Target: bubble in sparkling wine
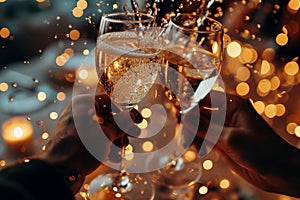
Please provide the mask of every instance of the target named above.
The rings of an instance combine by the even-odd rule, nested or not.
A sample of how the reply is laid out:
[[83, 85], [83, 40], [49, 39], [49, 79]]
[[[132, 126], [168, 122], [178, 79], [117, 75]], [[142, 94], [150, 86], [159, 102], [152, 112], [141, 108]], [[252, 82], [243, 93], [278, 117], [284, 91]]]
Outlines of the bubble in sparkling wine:
[[153, 84], [156, 78], [159, 67], [157, 63], [147, 63], [149, 64], [144, 64], [136, 67], [122, 75], [122, 76], [114, 86], [114, 90], [112, 94], [112, 98], [117, 102], [122, 103], [126, 102], [129, 104], [133, 104], [138, 102], [146, 95], [150, 88]]

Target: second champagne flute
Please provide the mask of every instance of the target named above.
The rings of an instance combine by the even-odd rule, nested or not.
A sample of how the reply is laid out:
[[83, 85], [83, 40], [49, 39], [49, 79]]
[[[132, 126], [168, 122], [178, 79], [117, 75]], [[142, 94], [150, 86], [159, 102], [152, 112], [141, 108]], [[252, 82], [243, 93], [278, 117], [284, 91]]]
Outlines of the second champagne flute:
[[[180, 114], [183, 120], [189, 111], [198, 106], [198, 102], [208, 94], [214, 85], [221, 69], [223, 53], [223, 27], [221, 23], [211, 18], [202, 19], [201, 16], [190, 13], [181, 13], [171, 20], [164, 34], [164, 46], [163, 44], [164, 58], [169, 62], [164, 62], [165, 68], [165, 75], [163, 79], [168, 88], [172, 90], [168, 93], [169, 99], [173, 99], [181, 104]], [[175, 188], [186, 187], [196, 182], [200, 177], [202, 171], [198, 153], [194, 147], [187, 148], [185, 142], [185, 137], [183, 136], [184, 126], [176, 133], [178, 144], [177, 148], [171, 153], [168, 156], [170, 163], [165, 167], [154, 172], [150, 175], [152, 179], [157, 185], [161, 185], [170, 188]], [[196, 118], [193, 122], [187, 123], [194, 123], [194, 127], [198, 127], [198, 122]], [[187, 149], [181, 156], [179, 152], [181, 149]], [[169, 72], [175, 71], [179, 72], [177, 74]], [[195, 137], [196, 135], [191, 134], [190, 137]], [[199, 24], [199, 20], [204, 22]]]

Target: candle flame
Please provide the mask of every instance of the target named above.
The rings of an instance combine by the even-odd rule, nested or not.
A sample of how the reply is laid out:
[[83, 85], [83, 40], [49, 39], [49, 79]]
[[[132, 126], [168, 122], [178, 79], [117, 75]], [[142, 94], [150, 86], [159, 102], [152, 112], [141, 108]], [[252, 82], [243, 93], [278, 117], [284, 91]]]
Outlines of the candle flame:
[[21, 127], [17, 127], [13, 130], [15, 131], [13, 132], [15, 137], [17, 138], [21, 138], [23, 135], [23, 129]]

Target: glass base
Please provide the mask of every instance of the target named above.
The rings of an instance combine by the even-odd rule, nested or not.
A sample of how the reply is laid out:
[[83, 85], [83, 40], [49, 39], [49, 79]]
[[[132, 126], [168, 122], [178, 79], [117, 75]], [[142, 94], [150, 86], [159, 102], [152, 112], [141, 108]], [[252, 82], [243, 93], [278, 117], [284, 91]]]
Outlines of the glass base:
[[140, 174], [130, 174], [125, 172], [121, 173], [116, 171], [116, 173], [112, 173], [100, 175], [90, 182], [89, 192], [90, 198], [92, 200], [108, 199], [113, 200], [125, 200], [146, 199], [153, 200], [155, 191], [152, 183]]

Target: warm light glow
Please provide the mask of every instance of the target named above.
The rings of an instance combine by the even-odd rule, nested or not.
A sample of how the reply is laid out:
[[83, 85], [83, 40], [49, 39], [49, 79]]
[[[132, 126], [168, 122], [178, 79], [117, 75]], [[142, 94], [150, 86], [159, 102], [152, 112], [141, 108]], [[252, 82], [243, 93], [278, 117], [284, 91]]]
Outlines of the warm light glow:
[[61, 57], [64, 57], [66, 61], [70, 59], [71, 56], [67, 53], [65, 52], [61, 54]]
[[32, 138], [33, 134], [33, 127], [30, 121], [25, 116], [23, 117], [19, 116], [21, 117], [14, 117], [7, 120], [2, 124], [2, 135], [3, 141], [12, 146], [19, 146], [29, 142]]
[[83, 69], [81, 69], [78, 74], [81, 79], [87, 79], [89, 74], [87, 70]]
[[117, 198], [121, 198], [122, 197], [121, 192], [120, 194], [119, 192], [115, 194], [116, 199]]
[[229, 188], [230, 184], [229, 180], [225, 179], [222, 179], [219, 184], [220, 188], [225, 189]]
[[293, 122], [291, 122], [287, 124], [286, 129], [287, 132], [292, 135], [293, 134], [295, 134], [295, 129], [297, 126], [297, 124]]
[[213, 42], [212, 47], [212, 51], [213, 53], [217, 53], [219, 49], [219, 46], [217, 42]]
[[249, 85], [245, 82], [243, 82], [239, 83], [236, 87], [236, 91], [238, 95], [243, 96], [247, 95], [249, 93], [250, 89]]
[[79, 7], [75, 7], [72, 12], [73, 16], [77, 18], [80, 18], [83, 14], [83, 9]]
[[270, 81], [271, 85], [271, 90], [274, 91], [279, 88], [280, 84], [280, 78], [277, 76], [273, 76], [275, 77], [272, 77]]
[[191, 162], [195, 160], [197, 156], [197, 154], [193, 151], [187, 150], [189, 151], [186, 151], [183, 155], [183, 157], [186, 162]]
[[264, 93], [268, 93], [271, 89], [271, 84], [269, 80], [267, 79], [264, 79], [260, 80], [257, 87], [260, 92]]
[[74, 82], [75, 78], [75, 77], [74, 73], [70, 72], [70, 73], [65, 74], [65, 79], [69, 82]]
[[208, 188], [205, 186], [201, 186], [198, 191], [200, 193], [198, 194], [204, 195], [208, 192]]
[[127, 145], [125, 149], [125, 153], [124, 158], [127, 160], [132, 160], [134, 158], [133, 147], [133, 146], [129, 144], [130, 145]]
[[296, 136], [299, 137], [300, 137], [300, 126], [297, 126], [294, 130]]
[[265, 109], [265, 105], [264, 102], [260, 101], [256, 101], [253, 105], [258, 114], [262, 114], [263, 113]]
[[74, 50], [70, 48], [66, 48], [64, 51], [64, 53], [67, 53], [71, 58], [74, 54]]
[[66, 94], [63, 92], [58, 92], [56, 98], [57, 96], [57, 100], [62, 101], [64, 101], [66, 98]]
[[209, 170], [212, 169], [213, 165], [213, 162], [210, 160], [205, 160], [203, 163], [203, 167], [205, 170]]
[[270, 104], [266, 106], [265, 109], [265, 115], [269, 118], [274, 118], [277, 114], [277, 109], [275, 105], [274, 104]]
[[290, 0], [288, 4], [288, 7], [293, 10], [295, 11], [299, 10], [300, 6], [300, 0]]
[[284, 115], [286, 111], [286, 109], [284, 105], [282, 104], [276, 104], [276, 112], [277, 110], [276, 116], [278, 116], [279, 117]]
[[269, 62], [267, 60], [263, 60], [261, 64], [261, 68], [260, 72], [263, 76], [264, 75], [270, 72], [271, 67]]
[[39, 101], [45, 101], [47, 97], [47, 96], [45, 92], [39, 92], [37, 95], [38, 102]]
[[247, 81], [250, 77], [251, 74], [249, 69], [246, 67], [239, 67], [237, 70], [236, 77], [238, 80], [243, 81]]
[[79, 0], [77, 3], [77, 7], [81, 8], [82, 10], [86, 9], [88, 5], [87, 1], [83, 0]]
[[0, 166], [2, 167], [6, 166], [6, 161], [4, 160], [0, 160]]
[[56, 112], [51, 112], [49, 116], [51, 118], [49, 119], [56, 120], [58, 117], [58, 113]]
[[71, 30], [69, 34], [70, 39], [74, 40], [78, 40], [80, 37], [80, 32], [78, 30], [74, 29], [75, 30]]
[[84, 49], [86, 50], [83, 50], [83, 55], [87, 55], [86, 56], [90, 54], [88, 53], [90, 53], [88, 49]]
[[21, 138], [23, 135], [23, 129], [20, 127], [15, 127], [14, 131], [13, 132], [14, 136], [17, 138]]
[[246, 47], [242, 47], [241, 52], [241, 54], [239, 56], [239, 61], [244, 64], [250, 63], [254, 63], [257, 60], [258, 56], [258, 55], [255, 49]]
[[138, 124], [138, 127], [141, 129], [145, 129], [148, 125], [147, 119], [146, 121], [144, 118], [142, 122]]
[[10, 30], [6, 27], [4, 27], [0, 29], [0, 36], [3, 38], [8, 38], [10, 34]]
[[112, 6], [114, 10], [118, 9], [118, 4], [114, 3], [116, 4], [112, 4], [114, 5]]
[[141, 114], [143, 117], [144, 118], [150, 118], [152, 113], [150, 109], [148, 108], [144, 108], [141, 112]]
[[145, 152], [149, 152], [153, 150], [154, 146], [152, 142], [151, 141], [147, 141], [142, 144], [142, 148]]
[[293, 61], [286, 63], [285, 67], [284, 68], [284, 72], [287, 74], [292, 76], [297, 74], [299, 70], [299, 66], [297, 62]]
[[83, 187], [85, 190], [89, 190], [90, 187], [89, 184], [88, 185], [87, 183], [83, 185]]
[[6, 2], [6, 0], [0, 0], [0, 3]]
[[233, 41], [235, 42], [231, 42], [227, 47], [227, 53], [230, 57], [235, 58], [239, 56], [241, 52], [241, 45], [237, 42]]
[[46, 140], [47, 139], [49, 138], [49, 133], [45, 132], [43, 133], [42, 134], [42, 139]]
[[8, 90], [9, 86], [7, 83], [3, 82], [1, 83], [0, 84], [0, 91], [2, 92], [6, 92]]
[[56, 64], [59, 66], [63, 66], [67, 61], [68, 60], [64, 57], [66, 56], [60, 56], [62, 55], [58, 56], [57, 56], [56, 60]]
[[276, 43], [281, 46], [285, 46], [288, 42], [288, 36], [286, 34], [282, 33], [281, 33], [277, 35], [276, 38]]

